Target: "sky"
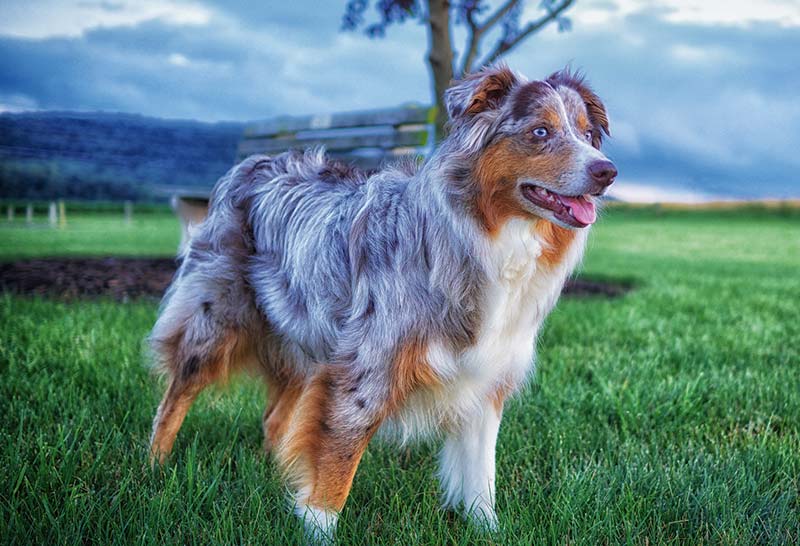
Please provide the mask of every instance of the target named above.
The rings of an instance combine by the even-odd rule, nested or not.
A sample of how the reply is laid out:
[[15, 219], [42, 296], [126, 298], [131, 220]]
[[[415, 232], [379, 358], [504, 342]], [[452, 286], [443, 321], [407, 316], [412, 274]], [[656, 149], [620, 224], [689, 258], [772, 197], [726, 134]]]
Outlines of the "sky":
[[[362, 33], [339, 31], [346, 0], [313, 1], [175, 0], [4, 0], [0, 6], [0, 111], [50, 110], [117, 111], [172, 118], [245, 121], [286, 114], [297, 115], [397, 106], [406, 103], [430, 103], [430, 83], [425, 59], [427, 44], [425, 26], [415, 21], [390, 28], [384, 39], [370, 39]], [[620, 167], [617, 197], [634, 200], [699, 200], [709, 198], [800, 197], [800, 0], [578, 0], [569, 12], [572, 30], [559, 33], [554, 25], [524, 42], [504, 59], [514, 70], [536, 80], [568, 64], [584, 71], [609, 110], [612, 134], [605, 151]], [[540, 14], [539, 0], [530, 0], [522, 17], [533, 18]], [[457, 26], [453, 41], [457, 50], [464, 50], [464, 32]]]

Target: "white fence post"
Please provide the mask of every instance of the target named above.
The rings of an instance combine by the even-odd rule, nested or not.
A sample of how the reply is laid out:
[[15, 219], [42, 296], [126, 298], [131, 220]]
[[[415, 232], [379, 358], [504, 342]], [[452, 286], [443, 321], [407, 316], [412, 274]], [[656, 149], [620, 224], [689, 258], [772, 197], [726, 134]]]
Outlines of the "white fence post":
[[13, 205], [9, 204], [8, 206], [7, 204], [7, 221], [10, 223], [14, 221], [14, 215], [15, 211]]
[[133, 203], [127, 199], [124, 203], [124, 219], [126, 225], [132, 225], [133, 207]]
[[33, 207], [31, 203], [28, 203], [26, 207], [26, 223], [28, 224], [32, 224], [33, 222]]
[[49, 205], [49, 222], [50, 226], [56, 228], [58, 221], [58, 217], [56, 203], [52, 200]]

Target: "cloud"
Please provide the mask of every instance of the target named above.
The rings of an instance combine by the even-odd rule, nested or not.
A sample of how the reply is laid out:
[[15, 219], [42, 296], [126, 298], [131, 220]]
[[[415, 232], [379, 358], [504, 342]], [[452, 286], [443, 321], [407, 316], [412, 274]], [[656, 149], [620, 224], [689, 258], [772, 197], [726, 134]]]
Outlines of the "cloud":
[[654, 3], [665, 7], [665, 18], [668, 22], [710, 25], [723, 25], [744, 26], [755, 23], [773, 23], [785, 27], [800, 27], [800, 5], [794, 0], [763, 0], [756, 2], [745, 0], [706, 0], [699, 2], [695, 0], [660, 0]]
[[199, 3], [182, 2], [178, 1], [146, 0], [90, 1], [69, 2], [54, 0], [21, 1], [17, 0], [5, 0], [0, 19], [0, 35], [37, 39], [56, 37], [75, 37], [83, 35], [87, 30], [100, 27], [133, 26], [149, 20], [158, 20], [177, 25], [204, 25], [211, 19], [212, 12]]
[[191, 62], [186, 56], [180, 53], [171, 53], [168, 57], [168, 62], [173, 65], [181, 67], [182, 66], [188, 66]]
[[22, 94], [14, 94], [16, 93], [6, 94], [0, 93], [0, 113], [7, 112], [19, 112], [30, 111], [38, 109], [38, 103], [32, 98]]
[[717, 198], [718, 196], [694, 190], [674, 186], [666, 187], [649, 184], [643, 184], [627, 181], [617, 181], [609, 190], [608, 195], [612, 198], [627, 202], [638, 203], [668, 202], [693, 203], [700, 203]]
[[[569, 12], [569, 16], [574, 18], [577, 23], [585, 25], [606, 25], [618, 22], [632, 15], [641, 14], [654, 14], [667, 23], [687, 24], [707, 26], [733, 26], [746, 27], [753, 24], [764, 23], [772, 23], [782, 27], [800, 27], [800, 4], [795, 0], [762, 0], [758, 2], [746, 0], [599, 0], [581, 5]], [[538, 6], [530, 4], [525, 15], [529, 18], [533, 17]]]
[[714, 47], [699, 47], [694, 45], [681, 43], [676, 43], [670, 47], [670, 53], [676, 60], [691, 64], [700, 65], [719, 62], [723, 62], [726, 58], [730, 57], [730, 53], [722, 48]]
[[0, 92], [24, 93], [37, 99], [39, 107], [53, 109], [95, 109], [136, 112], [167, 117], [186, 117], [210, 120], [245, 120], [284, 114], [294, 114], [391, 106], [410, 101], [427, 102], [429, 93], [423, 57], [425, 34], [422, 26], [411, 26], [376, 42], [359, 34], [339, 33], [338, 11], [327, 20], [332, 31], [313, 42], [292, 29], [269, 24], [254, 28], [221, 11], [212, 21], [199, 27], [152, 20], [133, 26], [92, 29], [77, 37], [54, 37], [36, 40], [0, 36]]

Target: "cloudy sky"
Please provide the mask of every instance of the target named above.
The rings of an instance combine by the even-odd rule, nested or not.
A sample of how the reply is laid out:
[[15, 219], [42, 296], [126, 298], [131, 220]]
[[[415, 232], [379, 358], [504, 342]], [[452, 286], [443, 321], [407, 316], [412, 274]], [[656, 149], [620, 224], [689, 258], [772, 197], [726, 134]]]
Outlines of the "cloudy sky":
[[[339, 32], [345, 0], [246, 1], [196, 0], [4, 0], [0, 6], [0, 111], [51, 109], [123, 111], [163, 117], [208, 120], [249, 120], [281, 114], [305, 114], [429, 102], [425, 28], [415, 21], [390, 29], [384, 39], [371, 40], [362, 34]], [[689, 199], [704, 195], [733, 197], [800, 196], [800, 0], [578, 0], [570, 12], [572, 31], [560, 33], [552, 27], [528, 40], [506, 58], [511, 67], [531, 78], [539, 78], [569, 63], [584, 70], [610, 111], [613, 137], [607, 149], [621, 169], [620, 191], [631, 198], [641, 194]], [[538, 0], [530, 0], [529, 16], [536, 16]], [[456, 32], [455, 47], [463, 48], [463, 35]]]

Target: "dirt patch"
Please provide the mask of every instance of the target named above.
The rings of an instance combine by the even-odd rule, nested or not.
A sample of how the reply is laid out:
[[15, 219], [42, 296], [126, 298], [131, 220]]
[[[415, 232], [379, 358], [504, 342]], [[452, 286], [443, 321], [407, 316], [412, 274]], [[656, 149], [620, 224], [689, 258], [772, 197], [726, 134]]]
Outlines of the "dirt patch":
[[[0, 263], [0, 285], [3, 291], [19, 294], [49, 296], [65, 299], [92, 297], [108, 297], [121, 301], [137, 298], [160, 298], [169, 284], [177, 267], [176, 259], [162, 258], [66, 258], [62, 259], [34, 259]], [[620, 296], [630, 289], [630, 284], [586, 279], [575, 279], [568, 282], [564, 289], [564, 295], [579, 297], [598, 296], [611, 298]]]
[[583, 298], [596, 296], [608, 298], [614, 298], [622, 296], [633, 289], [633, 283], [626, 281], [618, 281], [578, 278], [569, 280], [562, 291], [562, 294], [569, 297]]
[[67, 259], [35, 259], [4, 263], [0, 263], [0, 285], [4, 291], [20, 294], [53, 296], [65, 299], [106, 296], [121, 301], [142, 297], [160, 298], [169, 284], [177, 267], [176, 259], [130, 258], [69, 258]]

